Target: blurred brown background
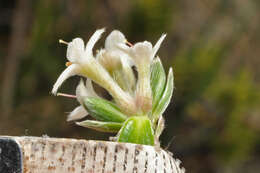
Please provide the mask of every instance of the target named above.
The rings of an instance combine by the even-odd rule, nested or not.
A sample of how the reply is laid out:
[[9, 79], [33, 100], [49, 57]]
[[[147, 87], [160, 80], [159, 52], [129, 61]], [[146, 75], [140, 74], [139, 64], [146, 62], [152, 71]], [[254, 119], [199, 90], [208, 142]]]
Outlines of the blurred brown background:
[[[79, 36], [87, 40], [96, 29], [106, 27], [108, 33], [114, 29], [119, 29], [125, 34], [130, 42], [146, 40], [155, 43], [162, 33], [167, 33], [167, 37], [160, 50], [159, 54], [167, 70], [171, 65], [174, 70], [176, 88], [172, 102], [165, 114], [167, 126], [161, 138], [162, 146], [174, 153], [176, 157], [180, 158], [188, 172], [197, 173], [217, 173], [244, 172], [251, 173], [260, 171], [260, 59], [260, 1], [256, 0], [104, 0], [87, 0], [83, 1], [63, 0], [1, 0], [0, 5], [0, 119], [0, 135], [29, 135], [40, 136], [44, 134], [54, 137], [69, 137], [93, 139], [108, 139], [107, 135], [79, 127], [66, 122], [66, 115], [78, 104], [74, 99], [55, 97], [50, 94], [52, 86], [65, 67], [66, 46], [58, 44], [58, 39], [62, 38], [67, 41]], [[61, 89], [64, 92], [73, 94], [79, 78], [75, 77], [68, 80]], [[104, 37], [99, 42], [96, 47], [103, 45]]]

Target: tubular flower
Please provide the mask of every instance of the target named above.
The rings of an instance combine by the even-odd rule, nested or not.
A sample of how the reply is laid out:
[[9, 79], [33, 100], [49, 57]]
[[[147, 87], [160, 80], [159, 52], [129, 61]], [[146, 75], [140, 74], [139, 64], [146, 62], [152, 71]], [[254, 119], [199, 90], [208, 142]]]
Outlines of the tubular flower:
[[67, 55], [67, 59], [70, 61], [66, 63], [68, 66], [62, 73], [57, 80], [53, 87], [52, 92], [54, 94], [56, 94], [58, 89], [62, 84], [65, 80], [72, 76], [77, 75], [89, 78], [107, 90], [112, 96], [119, 105], [121, 109], [131, 114], [135, 113], [135, 103], [132, 97], [128, 93], [123, 91], [120, 87], [113, 79], [107, 71], [96, 59], [93, 54], [92, 50], [96, 42], [97, 42], [104, 31], [104, 29], [100, 29], [93, 34], [88, 42], [84, 48], [84, 43], [82, 39], [78, 38], [74, 39], [69, 43], [62, 41], [61, 42], [68, 44]]
[[119, 85], [123, 90], [133, 94], [134, 92], [136, 81], [132, 68], [134, 64], [134, 63], [130, 56], [126, 53], [120, 49], [119, 49], [117, 45], [120, 44], [126, 44], [127, 42], [126, 38], [125, 37], [120, 31], [114, 30], [108, 36], [105, 41], [105, 48], [100, 51], [99, 52], [97, 56], [98, 61], [104, 66], [113, 78]]
[[163, 34], [157, 42], [154, 47], [153, 47], [151, 43], [147, 41], [137, 43], [131, 47], [129, 47], [124, 44], [118, 44], [117, 46], [131, 57], [134, 63], [137, 68], [138, 74], [138, 81], [136, 91], [136, 97], [135, 97], [137, 105], [139, 105], [139, 108], [145, 113], [146, 113], [151, 109], [152, 105], [152, 93], [150, 85], [150, 72], [151, 64], [162, 42], [166, 36], [166, 34]]
[[83, 40], [80, 38], [76, 38], [71, 41], [71, 42], [67, 43], [61, 40], [59, 41], [68, 45], [67, 52], [67, 59], [70, 61], [65, 64], [68, 66], [62, 73], [57, 80], [53, 87], [52, 91], [53, 95], [57, 93], [58, 89], [62, 84], [62, 83], [70, 77], [76, 75], [84, 76], [88, 75], [85, 73], [89, 73], [95, 78], [95, 74], [91, 74], [91, 70], [85, 70], [87, 69], [91, 66], [91, 62], [95, 61], [93, 55], [92, 50], [96, 42], [97, 42], [104, 31], [104, 29], [100, 29], [95, 32], [92, 36], [88, 42], [85, 48]]

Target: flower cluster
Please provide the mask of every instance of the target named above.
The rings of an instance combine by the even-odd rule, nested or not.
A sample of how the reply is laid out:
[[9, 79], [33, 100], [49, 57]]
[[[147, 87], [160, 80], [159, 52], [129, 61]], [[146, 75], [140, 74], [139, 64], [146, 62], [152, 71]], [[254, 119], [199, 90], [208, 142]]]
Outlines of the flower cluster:
[[[82, 119], [89, 114], [99, 121], [87, 120], [76, 124], [102, 131], [115, 132], [119, 132], [118, 136], [123, 133], [123, 129], [127, 126], [127, 122], [134, 117], [133, 121], [137, 120], [140, 126], [140, 121], [148, 122], [151, 132], [152, 138], [156, 133], [160, 133], [163, 128], [161, 115], [168, 105], [172, 94], [173, 86], [173, 79], [172, 70], [170, 69], [167, 83], [165, 73], [159, 58], [156, 54], [160, 46], [166, 35], [162, 35], [154, 46], [148, 41], [140, 42], [133, 45], [127, 41], [125, 37], [120, 31], [114, 30], [106, 37], [104, 48], [99, 49], [96, 54], [93, 54], [93, 48], [95, 44], [100, 38], [105, 29], [99, 29], [90, 38], [86, 45], [81, 38], [74, 38], [71, 42], [67, 42], [60, 40], [61, 43], [67, 44], [67, 57], [68, 61], [66, 64], [67, 67], [61, 74], [54, 85], [52, 91], [53, 94], [57, 94], [59, 88], [65, 80], [72, 76], [77, 75], [87, 79], [85, 83], [82, 78], [76, 89], [76, 97], [80, 105], [73, 110], [68, 116], [67, 120], [69, 121]], [[94, 90], [92, 82], [96, 83], [109, 92], [113, 99], [112, 101], [105, 100], [99, 96]], [[142, 143], [147, 144], [144, 140]], [[140, 120], [138, 117], [142, 117]]]

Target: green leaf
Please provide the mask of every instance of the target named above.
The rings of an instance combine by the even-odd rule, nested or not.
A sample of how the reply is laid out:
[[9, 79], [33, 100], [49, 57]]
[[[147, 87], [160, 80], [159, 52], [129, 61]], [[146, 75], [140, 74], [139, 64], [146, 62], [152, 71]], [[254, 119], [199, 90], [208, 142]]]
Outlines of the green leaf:
[[124, 123], [109, 122], [105, 122], [90, 120], [86, 120], [81, 122], [76, 122], [77, 125], [85, 127], [99, 131], [104, 132], [108, 132], [115, 133], [119, 131], [123, 124]]
[[154, 145], [154, 133], [152, 127], [152, 125], [150, 119], [146, 116], [133, 116], [129, 118], [128, 119], [123, 125], [123, 126], [119, 132], [119, 134], [118, 141], [121, 142], [134, 143], [139, 144], [150, 145]]
[[113, 103], [103, 99], [99, 98], [90, 97], [86, 97], [84, 98], [83, 99], [83, 104], [91, 116], [98, 120], [102, 121], [113, 122], [124, 122], [127, 118], [127, 116], [121, 112], [119, 108], [114, 104]]
[[166, 75], [162, 64], [159, 58], [156, 58], [153, 62], [151, 66], [151, 82], [150, 80], [151, 86], [153, 97], [153, 109], [155, 108], [160, 100], [164, 90], [166, 82]]
[[174, 78], [172, 69], [171, 67], [168, 74], [167, 83], [165, 89], [161, 98], [159, 102], [156, 106], [152, 111], [153, 119], [153, 123], [156, 123], [158, 119], [163, 113], [166, 109], [169, 104], [173, 93], [174, 85]]

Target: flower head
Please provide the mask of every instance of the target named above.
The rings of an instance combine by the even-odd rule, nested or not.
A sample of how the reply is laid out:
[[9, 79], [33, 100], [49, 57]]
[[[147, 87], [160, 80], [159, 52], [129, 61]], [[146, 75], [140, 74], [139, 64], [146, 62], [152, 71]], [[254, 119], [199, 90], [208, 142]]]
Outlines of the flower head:
[[[120, 31], [116, 30], [112, 31], [106, 38], [104, 48], [99, 49], [95, 56], [92, 50], [95, 44], [99, 39], [104, 31], [104, 29], [99, 29], [90, 38], [86, 45], [81, 38], [76, 38], [69, 42], [59, 41], [68, 45], [66, 55], [68, 60], [67, 67], [58, 78], [52, 89], [52, 93], [56, 94], [59, 88], [65, 80], [74, 75], [78, 75], [86, 79], [86, 83], [81, 79], [76, 89], [76, 96], [69, 96], [77, 99], [80, 104], [69, 114], [67, 120], [69, 121], [81, 119], [89, 114], [96, 120], [86, 120], [76, 124], [102, 131], [109, 132], [118, 132], [118, 141], [123, 142], [131, 142], [152, 145], [158, 140], [162, 130], [164, 122], [159, 120], [170, 101], [173, 89], [173, 76], [171, 68], [166, 83], [166, 75], [159, 58], [154, 59], [160, 46], [166, 35], [164, 33], [154, 46], [148, 41], [139, 42], [134, 45], [128, 42], [126, 38]], [[111, 101], [104, 99], [97, 95], [93, 88], [92, 81], [104, 88], [112, 97]]]

